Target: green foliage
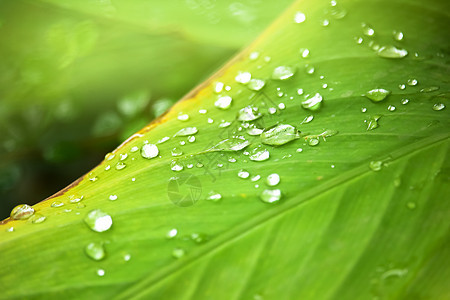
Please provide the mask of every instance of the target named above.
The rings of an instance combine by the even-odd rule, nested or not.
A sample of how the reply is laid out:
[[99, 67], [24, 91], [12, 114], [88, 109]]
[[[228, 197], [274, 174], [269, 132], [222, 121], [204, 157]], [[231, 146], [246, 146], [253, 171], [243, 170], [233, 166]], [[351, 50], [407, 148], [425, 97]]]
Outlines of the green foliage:
[[[365, 1], [343, 0], [338, 3], [322, 1], [298, 1], [255, 41], [221, 70], [155, 121], [128, 139], [91, 172], [53, 197], [34, 206], [35, 214], [26, 220], [5, 220], [0, 227], [0, 250], [3, 260], [0, 285], [4, 298], [27, 298], [211, 299], [447, 299], [449, 270], [449, 190], [449, 125], [448, 41], [445, 31], [449, 24], [446, 5], [440, 1]], [[124, 103], [119, 110], [126, 115], [135, 113]], [[146, 99], [139, 92], [129, 99]], [[18, 210], [16, 218], [28, 212]]]

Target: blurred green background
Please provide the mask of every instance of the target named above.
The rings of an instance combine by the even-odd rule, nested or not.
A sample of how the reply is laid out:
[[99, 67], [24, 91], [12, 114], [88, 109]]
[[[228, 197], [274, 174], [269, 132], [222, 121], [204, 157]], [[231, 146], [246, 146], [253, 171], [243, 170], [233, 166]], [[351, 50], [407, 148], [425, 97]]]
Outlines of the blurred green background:
[[209, 76], [240, 49], [249, 43], [289, 5], [290, 0], [269, 1], [257, 0], [230, 1], [225, 0], [36, 0], [0, 0], [0, 219], [6, 218], [14, 206], [21, 203], [35, 204], [63, 188], [91, 169], [122, 141], [162, 113], [177, 100]]

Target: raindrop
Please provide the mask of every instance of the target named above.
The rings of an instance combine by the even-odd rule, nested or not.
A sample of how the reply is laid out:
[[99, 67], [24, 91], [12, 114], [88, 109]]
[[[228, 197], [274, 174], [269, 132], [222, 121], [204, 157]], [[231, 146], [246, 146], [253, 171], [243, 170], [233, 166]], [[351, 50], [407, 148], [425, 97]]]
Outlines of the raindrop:
[[107, 171], [111, 169], [111, 165], [106, 165], [105, 167], [105, 171]]
[[387, 109], [389, 110], [387, 111], [394, 112], [396, 109], [396, 107], [392, 105], [389, 105]]
[[294, 22], [298, 24], [303, 23], [306, 19], [306, 18], [305, 14], [299, 11], [295, 13], [294, 18]]
[[291, 67], [287, 66], [277, 66], [273, 71], [272, 75], [272, 79], [281, 80], [285, 80], [291, 78], [295, 73], [295, 69]]
[[320, 141], [319, 138], [315, 137], [311, 137], [309, 138], [308, 139], [308, 145], [310, 146], [314, 146], [318, 145]]
[[177, 172], [182, 171], [184, 169], [183, 165], [180, 164], [176, 161], [172, 161], [171, 164], [171, 170]]
[[304, 152], [303, 151], [303, 149], [301, 148], [299, 148], [295, 151], [298, 153]]
[[187, 127], [178, 131], [174, 136], [187, 136], [196, 134], [198, 131], [199, 130], [195, 127]]
[[96, 209], [89, 212], [84, 219], [85, 222], [90, 229], [97, 232], [102, 232], [106, 231], [110, 229], [112, 225], [112, 220], [111, 216], [99, 209]]
[[109, 200], [114, 201], [118, 199], [118, 196], [116, 195], [110, 195], [109, 198]]
[[303, 95], [304, 92], [303, 89], [299, 88], [298, 90], [297, 88], [297, 94], [299, 95]]
[[361, 108], [361, 112], [363, 113], [367, 112], [367, 108]]
[[72, 203], [76, 203], [80, 202], [83, 198], [83, 196], [80, 196], [76, 194], [73, 194], [68, 197], [69, 198], [69, 202]]
[[418, 80], [413, 78], [411, 78], [407, 80], [407, 84], [410, 86], [416, 86], [418, 84]]
[[159, 152], [159, 150], [157, 146], [153, 144], [145, 144], [141, 149], [141, 155], [143, 158], [150, 159], [155, 157], [158, 156]]
[[385, 99], [391, 92], [388, 90], [380, 88], [381, 89], [374, 89], [367, 92], [364, 96], [366, 96], [366, 97], [374, 102], [379, 102]]
[[227, 122], [229, 121], [222, 120], [218, 127], [221, 128], [225, 128], [231, 125], [231, 122]]
[[278, 107], [280, 110], [284, 110], [286, 107], [284, 103], [280, 103], [279, 102]]
[[318, 110], [321, 106], [321, 105], [323, 98], [319, 93], [316, 93], [314, 96], [302, 102], [302, 107], [309, 110], [314, 111]]
[[403, 105], [405, 105], [409, 103], [409, 99], [405, 99], [407, 98], [403, 99], [402, 98], [401, 103]]
[[230, 107], [232, 102], [232, 98], [229, 96], [223, 96], [219, 98], [218, 99], [215, 103], [215, 105], [217, 108], [224, 109], [224, 110], [229, 108]]
[[238, 177], [242, 178], [243, 179], [247, 179], [250, 175], [248, 171], [244, 170], [240, 170], [238, 173]]
[[432, 108], [432, 109], [436, 111], [440, 111], [444, 109], [445, 108], [445, 104], [443, 103], [435, 103]]
[[259, 147], [254, 149], [250, 152], [250, 154], [249, 159], [253, 161], [264, 161], [269, 159], [270, 155], [269, 151], [266, 149], [262, 149]]
[[208, 124], [210, 124], [214, 123], [214, 120], [212, 118], [208, 118], [207, 121]]
[[375, 33], [374, 29], [369, 26], [368, 24], [364, 23], [362, 23], [362, 26], [363, 32], [366, 36], [370, 36], [370, 37], [374, 35]]
[[220, 141], [220, 142], [211, 148], [206, 151], [238, 151], [243, 149], [247, 147], [250, 143], [250, 142], [243, 137], [241, 136], [236, 136], [238, 137], [234, 137]]
[[195, 142], [196, 139], [195, 136], [189, 136], [188, 139], [189, 142], [191, 143]]
[[183, 121], [188, 121], [189, 119], [189, 115], [187, 114], [179, 113], [178, 117], [177, 118], [178, 120]]
[[408, 52], [407, 50], [399, 48], [394, 47], [396, 46], [389, 45], [388, 46], [384, 46], [378, 49], [377, 54], [379, 56], [385, 58], [390, 58], [394, 59], [399, 58], [405, 58], [403, 57], [407, 56]]
[[184, 153], [179, 149], [177, 148], [173, 148], [171, 152], [172, 154], [172, 156], [180, 156]]
[[134, 146], [130, 149], [130, 153], [131, 151], [133, 153], [138, 151], [139, 149], [139, 147], [135, 146]]
[[169, 239], [171, 239], [177, 236], [178, 232], [179, 231], [175, 228], [171, 229], [167, 232], [166, 237]]
[[310, 52], [309, 49], [305, 48], [301, 48], [300, 50], [300, 54], [302, 58], [305, 58], [309, 57]]
[[56, 208], [60, 207], [64, 205], [64, 203], [60, 201], [54, 201], [51, 205], [51, 207]]
[[253, 127], [254, 128], [251, 128], [247, 129], [247, 134], [254, 136], [259, 136], [263, 131], [263, 129], [261, 129]]
[[276, 108], [272, 107], [268, 108], [268, 113], [272, 115], [276, 113], [277, 112]]
[[279, 184], [280, 180], [280, 176], [278, 174], [274, 173], [269, 175], [268, 174], [266, 181], [269, 186], [275, 186]]
[[308, 74], [313, 74], [315, 72], [315, 68], [312, 66], [307, 64], [306, 66], [305, 64], [305, 72]]
[[393, 31], [393, 38], [397, 41], [399, 41], [403, 40], [404, 36], [402, 32], [400, 31]]
[[311, 122], [314, 118], [315, 117], [311, 115], [306, 117], [305, 117], [303, 121], [302, 120], [301, 124], [306, 124]]
[[217, 93], [221, 93], [224, 87], [224, 83], [220, 82], [216, 82], [214, 85], [214, 92]]
[[91, 171], [88, 175], [89, 180], [92, 182], [94, 182], [98, 180], [98, 176], [97, 176], [92, 172]]
[[118, 155], [120, 156], [120, 160], [123, 161], [128, 157], [128, 154], [126, 153]]
[[97, 275], [100, 276], [104, 276], [105, 275], [105, 271], [102, 269], [98, 269], [97, 271]]
[[118, 162], [115, 167], [117, 170], [121, 170], [125, 168], [126, 166], [126, 164], [122, 162]]
[[14, 232], [15, 228], [14, 230], [14, 227], [11, 226], [11, 227], [6, 228], [6, 232]]
[[249, 55], [249, 59], [253, 61], [259, 58], [260, 54], [259, 52], [253, 51], [255, 52], [251, 52]]
[[216, 202], [222, 199], [222, 195], [221, 194], [214, 191], [210, 191], [207, 196], [206, 200], [208, 200]]
[[257, 119], [261, 117], [262, 115], [262, 114], [258, 112], [258, 107], [248, 106], [241, 109], [238, 114], [238, 120], [241, 121], [252, 121]]
[[46, 219], [47, 218], [43, 215], [38, 213], [36, 214], [34, 214], [30, 219], [31, 223], [35, 224], [39, 224], [45, 221]]
[[294, 127], [290, 125], [286, 124], [280, 124], [272, 127], [264, 131], [261, 135], [261, 141], [263, 144], [272, 145], [276, 146], [283, 145], [298, 138], [299, 138], [299, 134], [298, 130]]
[[238, 72], [238, 74], [235, 78], [235, 81], [242, 84], [248, 84], [250, 82], [252, 75], [251, 77], [251, 73], [247, 72]]
[[105, 249], [104, 248], [102, 244], [97, 242], [91, 242], [93, 243], [89, 243], [85, 248], [85, 252], [88, 257], [94, 260], [98, 261], [103, 259], [106, 255]]
[[156, 142], [158, 143], [156, 144], [160, 144], [165, 142], [169, 140], [171, 138], [167, 137], [164, 137], [162, 138]]
[[380, 171], [382, 167], [382, 161], [371, 161], [369, 164], [369, 168], [374, 171]]
[[184, 249], [179, 248], [175, 248], [174, 250], [173, 248], [172, 255], [173, 257], [178, 259], [184, 257], [186, 253]]
[[379, 126], [378, 122], [381, 117], [380, 115], [375, 115], [370, 118], [370, 119], [365, 122], [367, 122], [367, 126], [366, 130], [369, 131], [379, 127]]
[[399, 86], [398, 86], [400, 90], [404, 90], [406, 87], [406, 85], [404, 84], [399, 84]]
[[248, 88], [255, 91], [260, 91], [265, 85], [265, 81], [260, 79], [251, 79], [247, 85]]
[[260, 198], [263, 202], [267, 203], [271, 203], [278, 202], [281, 198], [281, 190], [277, 189], [273, 190], [269, 189], [265, 189], [260, 195]]
[[262, 177], [259, 175], [257, 175], [251, 178], [252, 183], [253, 182], [257, 181]]

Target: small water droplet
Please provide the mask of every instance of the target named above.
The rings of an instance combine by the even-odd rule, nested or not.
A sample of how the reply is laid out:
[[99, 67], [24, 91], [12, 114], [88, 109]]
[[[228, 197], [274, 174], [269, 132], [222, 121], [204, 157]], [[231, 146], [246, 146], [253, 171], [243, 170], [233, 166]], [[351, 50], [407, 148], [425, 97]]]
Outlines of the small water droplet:
[[247, 72], [243, 72], [239, 71], [237, 76], [235, 77], [235, 81], [242, 84], [248, 84], [250, 81], [252, 77], [251, 73]]
[[295, 151], [298, 153], [304, 152], [303, 151], [303, 149], [301, 148], [299, 148]]
[[109, 198], [109, 200], [114, 201], [118, 199], [118, 196], [116, 195], [110, 195]]
[[60, 207], [64, 205], [64, 203], [60, 201], [54, 201], [51, 205], [51, 207], [56, 208]]
[[186, 253], [184, 249], [180, 248], [175, 248], [174, 250], [173, 248], [172, 255], [173, 257], [178, 259], [184, 257]]
[[280, 177], [277, 173], [273, 173], [273, 174], [268, 175], [266, 181], [269, 186], [274, 186], [278, 185], [280, 181]]
[[263, 202], [267, 203], [271, 203], [278, 202], [281, 198], [281, 190], [279, 189], [270, 190], [272, 189], [266, 189], [260, 194], [260, 198]]
[[404, 36], [402, 32], [400, 31], [395, 31], [394, 29], [393, 33], [393, 37], [396, 41], [400, 41], [403, 40]]
[[199, 130], [195, 127], [187, 127], [178, 131], [174, 136], [184, 136], [195, 135], [198, 131]]
[[177, 172], [182, 171], [184, 169], [183, 165], [180, 164], [176, 161], [172, 161], [171, 164], [171, 170]]
[[220, 142], [211, 148], [206, 151], [238, 151], [243, 149], [247, 147], [250, 143], [250, 142], [243, 137], [241, 136], [237, 136], [231, 138], [220, 141]]
[[213, 88], [215, 93], [221, 93], [224, 87], [224, 83], [220, 82], [216, 82], [215, 81], [214, 86]]
[[309, 138], [308, 139], [308, 145], [311, 146], [315, 146], [319, 144], [320, 142], [319, 138], [315, 137], [311, 137]]
[[363, 34], [370, 37], [374, 36], [375, 32], [373, 28], [371, 28], [368, 24], [364, 23], [362, 23], [362, 26]]
[[303, 121], [302, 120], [301, 124], [306, 124], [311, 122], [314, 118], [315, 117], [311, 115], [306, 117], [305, 117]]
[[413, 78], [411, 78], [407, 80], [407, 84], [410, 86], [416, 86], [418, 84], [418, 80]]
[[272, 107], [268, 108], [268, 113], [272, 115], [276, 113], [277, 112], [276, 108]]
[[192, 143], [195, 142], [196, 139], [195, 136], [189, 136], [188, 138], [188, 142]]
[[369, 164], [369, 168], [374, 171], [380, 171], [382, 167], [382, 161], [371, 161]]
[[259, 52], [255, 51], [253, 53], [252, 51], [249, 55], [249, 59], [252, 61], [257, 60], [259, 58], [260, 54]]
[[241, 109], [238, 114], [238, 120], [241, 121], [252, 121], [257, 119], [261, 117], [262, 115], [262, 114], [258, 112], [258, 108], [252, 106], [248, 106]]
[[409, 99], [405, 99], [407, 98], [403, 99], [402, 98], [401, 103], [403, 105], [405, 105], [409, 103]]
[[286, 107], [284, 103], [280, 103], [279, 102], [278, 107], [280, 110], [284, 110]]
[[387, 109], [389, 110], [387, 111], [394, 112], [396, 109], [396, 107], [392, 105], [389, 105]]
[[242, 178], [243, 179], [247, 179], [250, 175], [248, 171], [244, 170], [240, 170], [238, 173], [238, 177]]
[[229, 96], [223, 96], [219, 98], [218, 99], [215, 103], [215, 105], [217, 108], [224, 109], [224, 110], [229, 108], [230, 107], [232, 102], [232, 98]]
[[363, 113], [367, 112], [367, 108], [361, 108], [361, 112]]
[[248, 82], [247, 87], [250, 89], [256, 91], [260, 91], [265, 85], [265, 81], [260, 79], [252, 79]]
[[102, 277], [103, 276], [105, 275], [105, 271], [102, 269], [98, 269], [97, 271], [97, 275]]
[[300, 50], [300, 54], [302, 58], [308, 58], [310, 53], [309, 49], [305, 48], [301, 48]]
[[131, 257], [131, 255], [129, 254], [124, 254], [123, 258], [125, 262], [126, 261], [130, 261]]
[[172, 154], [172, 156], [180, 156], [184, 153], [179, 149], [177, 148], [173, 148], [171, 152]]
[[420, 91], [420, 92], [425, 93], [431, 92], [439, 90], [439, 87], [437, 86], [432, 86], [430, 87], [422, 88]]
[[189, 116], [188, 114], [180, 113], [179, 112], [177, 119], [181, 121], [187, 121], [189, 120]]
[[320, 109], [323, 98], [321, 94], [320, 93], [316, 93], [315, 95], [306, 100], [302, 102], [302, 107], [305, 109], [313, 111]]
[[247, 129], [247, 134], [254, 136], [256, 136], [260, 135], [263, 131], [263, 129], [255, 128], [257, 127], [254, 127]]
[[266, 149], [259, 147], [256, 148], [249, 152], [251, 153], [250, 154], [249, 159], [253, 161], [264, 161], [269, 159], [270, 157], [270, 152]]
[[193, 241], [199, 244], [202, 243], [206, 242], [208, 239], [207, 235], [206, 235], [202, 233], [192, 233], [190, 237], [192, 241]]
[[97, 176], [92, 172], [91, 171], [88, 175], [89, 181], [94, 182], [96, 182], [98, 180], [98, 176]]
[[218, 127], [221, 128], [225, 128], [230, 126], [231, 124], [232, 123], [224, 120], [222, 120]]
[[135, 146], [134, 146], [130, 149], [130, 153], [131, 151], [133, 153], [138, 151], [139, 149], [139, 147]]
[[378, 122], [381, 117], [380, 115], [374, 115], [368, 120], [366, 120], [367, 126], [366, 130], [369, 131], [379, 127], [379, 126]]
[[377, 53], [378, 56], [385, 58], [390, 58], [394, 59], [403, 58], [407, 56], [408, 52], [407, 50], [395, 47], [396, 46], [389, 45], [388, 46], [384, 46], [378, 49], [376, 53]]
[[295, 73], [295, 69], [291, 67], [287, 66], [277, 66], [273, 71], [272, 75], [272, 79], [279, 80], [285, 80], [291, 78]]
[[171, 229], [167, 232], [166, 237], [169, 239], [171, 239], [177, 236], [178, 232], [179, 231], [175, 228]]
[[167, 137], [164, 137], [162, 138], [156, 142], [158, 143], [156, 144], [160, 144], [165, 142], [169, 140], [171, 138]]
[[432, 108], [432, 109], [436, 111], [440, 111], [444, 109], [445, 108], [445, 104], [443, 103], [435, 103]]
[[306, 19], [306, 18], [305, 14], [299, 11], [295, 13], [294, 18], [294, 22], [298, 24], [303, 23]]
[[105, 156], [105, 159], [109, 161], [111, 161], [113, 158], [114, 160], [115, 154], [111, 153], [107, 153]]
[[117, 170], [121, 170], [125, 168], [126, 166], [126, 164], [122, 162], [118, 162], [115, 167]]
[[378, 89], [374, 89], [367, 92], [364, 96], [366, 96], [366, 97], [374, 102], [379, 102], [385, 99], [391, 93], [390, 91], [385, 89], [380, 88]]
[[77, 203], [81, 201], [84, 197], [77, 194], [73, 194], [68, 197], [69, 198], [69, 202], [72, 203]]
[[206, 200], [208, 200], [216, 202], [222, 199], [222, 195], [221, 194], [214, 191], [210, 191], [207, 196]]
[[129, 154], [126, 153], [118, 155], [120, 156], [120, 160], [123, 161], [127, 159], [128, 155]]
[[261, 135], [261, 142], [264, 144], [278, 146], [283, 145], [298, 138], [299, 138], [299, 133], [297, 129], [293, 126], [286, 124], [278, 124], [264, 131]]
[[305, 65], [305, 72], [308, 74], [312, 74], [316, 71], [315, 70], [314, 66], [308, 65], [309, 64]]
[[399, 86], [398, 86], [400, 90], [402, 90], [406, 89], [406, 85], [404, 84], [399, 84]]
[[37, 213], [33, 215], [30, 219], [31, 223], [35, 224], [39, 224], [45, 221], [46, 219], [46, 217], [44, 215]]
[[109, 230], [111, 227], [113, 222], [111, 216], [99, 209], [96, 209], [89, 212], [84, 219], [85, 222], [88, 227], [92, 230], [98, 232], [103, 232]]
[[14, 230], [14, 227], [10, 226], [12, 227], [5, 228], [7, 229], [4, 231], [9, 232], [14, 232], [15, 228]]
[[260, 175], [256, 175], [252, 177], [251, 180], [253, 182], [257, 181], [262, 177]]
[[330, 23], [328, 19], [323, 19], [320, 24], [325, 27], [327, 27]]
[[150, 159], [155, 157], [158, 156], [159, 152], [159, 150], [157, 146], [153, 144], [145, 144], [141, 149], [141, 155], [143, 158]]
[[88, 257], [94, 260], [99, 261], [103, 259], [106, 255], [106, 253], [102, 243], [96, 242], [91, 242], [93, 243], [89, 243], [85, 248], [85, 252]]

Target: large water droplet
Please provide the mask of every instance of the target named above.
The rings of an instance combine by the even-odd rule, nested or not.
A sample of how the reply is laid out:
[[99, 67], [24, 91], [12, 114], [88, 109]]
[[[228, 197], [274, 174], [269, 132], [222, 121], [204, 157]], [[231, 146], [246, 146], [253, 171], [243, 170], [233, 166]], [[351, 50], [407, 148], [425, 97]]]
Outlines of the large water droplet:
[[379, 102], [385, 99], [391, 93], [390, 91], [385, 89], [380, 88], [378, 89], [374, 89], [367, 92], [364, 96], [366, 96], [366, 97], [374, 102]]
[[141, 149], [141, 155], [143, 158], [150, 159], [155, 157], [158, 156], [159, 152], [159, 150], [157, 146], [153, 144], [145, 144]]
[[111, 216], [99, 209], [96, 209], [89, 212], [84, 219], [84, 220], [88, 227], [94, 231], [98, 232], [102, 232], [106, 231], [110, 229], [112, 225], [112, 220]]
[[89, 243], [85, 248], [85, 252], [88, 257], [94, 260], [98, 261], [103, 259], [106, 255], [106, 253], [102, 243], [96, 242], [91, 242], [93, 243]]
[[174, 136], [184, 136], [195, 135], [198, 131], [199, 130], [195, 127], [187, 127], [178, 131]]
[[272, 127], [264, 131], [261, 135], [261, 141], [263, 144], [272, 145], [276, 146], [283, 145], [298, 138], [299, 138], [299, 134], [298, 130], [294, 127], [290, 125], [286, 124], [280, 124]]
[[32, 216], [35, 212], [35, 211], [30, 205], [24, 204], [20, 204], [13, 208], [11, 212], [10, 217], [15, 220], [22, 220], [27, 219]]
[[278, 202], [281, 198], [281, 190], [279, 189], [270, 190], [272, 189], [266, 189], [260, 194], [260, 198], [263, 202], [267, 203], [271, 203]]
[[295, 73], [295, 69], [291, 67], [287, 66], [279, 66], [274, 69], [272, 75], [272, 79], [281, 80], [285, 80], [291, 78]]
[[321, 106], [323, 99], [322, 95], [318, 93], [317, 92], [314, 96], [302, 102], [302, 107], [309, 110], [314, 111], [318, 110]]
[[230, 107], [232, 102], [232, 98], [229, 96], [221, 96], [215, 103], [215, 105], [217, 108], [224, 109], [224, 110], [229, 108]]
[[394, 59], [403, 58], [407, 56], [408, 52], [407, 50], [399, 48], [395, 48], [397, 47], [390, 45], [388, 46], [384, 46], [378, 49], [377, 54], [379, 56], [385, 58], [390, 58]]
[[432, 109], [436, 111], [440, 111], [444, 109], [446, 107], [444, 103], [435, 103], [432, 108]]
[[271, 174], [267, 176], [267, 180], [266, 181], [269, 186], [275, 186], [279, 184], [280, 180], [280, 176], [278, 174], [274, 173], [272, 174]]
[[243, 149], [248, 146], [251, 143], [243, 137], [241, 136], [236, 136], [238, 137], [234, 137], [220, 141], [220, 142], [211, 148], [206, 151], [238, 151]]

